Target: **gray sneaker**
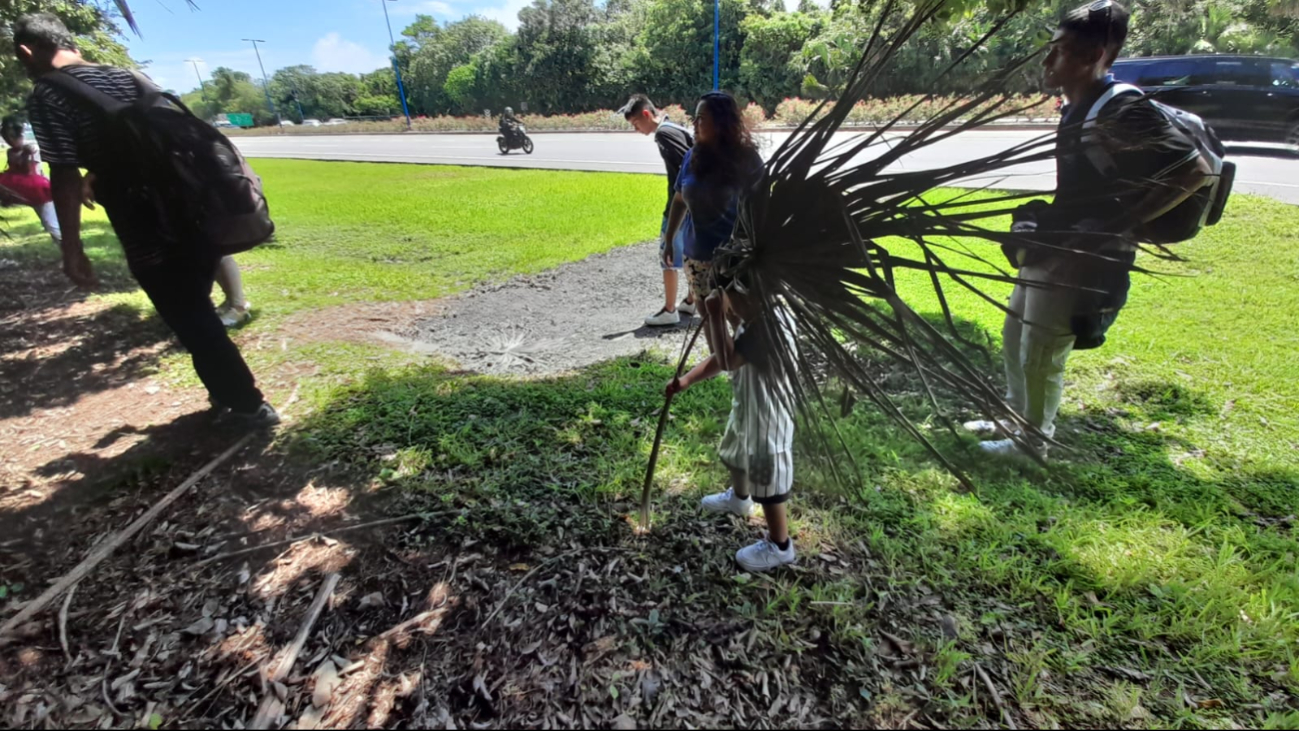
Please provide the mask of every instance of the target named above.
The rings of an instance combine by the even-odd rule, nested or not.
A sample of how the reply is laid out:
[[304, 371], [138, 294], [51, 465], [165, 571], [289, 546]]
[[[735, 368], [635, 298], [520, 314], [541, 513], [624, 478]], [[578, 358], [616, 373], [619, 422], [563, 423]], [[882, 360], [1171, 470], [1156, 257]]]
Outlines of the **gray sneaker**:
[[255, 411], [246, 413], [232, 410], [226, 411], [224, 415], [225, 420], [241, 424], [251, 429], [267, 429], [275, 427], [281, 423], [281, 418], [277, 411], [268, 402], [263, 402]]

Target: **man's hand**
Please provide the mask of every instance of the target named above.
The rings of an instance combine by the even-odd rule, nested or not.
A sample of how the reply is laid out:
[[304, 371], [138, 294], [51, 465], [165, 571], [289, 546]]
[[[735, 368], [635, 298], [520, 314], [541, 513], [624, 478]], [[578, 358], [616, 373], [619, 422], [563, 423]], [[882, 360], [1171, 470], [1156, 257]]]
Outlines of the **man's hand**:
[[96, 202], [93, 184], [94, 186], [95, 177], [93, 173], [87, 173], [82, 181], [82, 188], [81, 192], [82, 204], [88, 209], [93, 211], [96, 207]]
[[84, 289], [95, 288], [98, 284], [97, 278], [88, 258], [80, 247], [66, 247], [63, 254], [63, 270], [66, 276], [76, 285]]

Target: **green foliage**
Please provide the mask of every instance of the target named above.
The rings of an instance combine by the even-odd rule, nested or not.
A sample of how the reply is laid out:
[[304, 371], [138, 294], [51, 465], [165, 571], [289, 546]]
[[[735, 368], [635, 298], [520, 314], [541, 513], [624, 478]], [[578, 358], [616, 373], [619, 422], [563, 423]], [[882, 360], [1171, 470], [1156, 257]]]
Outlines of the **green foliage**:
[[[700, 0], [537, 0], [519, 12], [519, 31], [510, 34], [500, 23], [474, 15], [446, 24], [422, 14], [404, 30], [394, 50], [404, 74], [412, 114], [420, 116], [498, 112], [506, 105], [554, 115], [617, 107], [630, 92], [642, 91], [659, 103], [688, 105], [712, 84], [713, 4]], [[804, 0], [792, 12], [769, 0], [721, 0], [721, 86], [771, 112], [787, 97], [827, 98], [837, 93], [886, 3], [834, 2], [830, 11]], [[986, 80], [996, 69], [1042, 45], [1044, 34], [1076, 0], [946, 0], [936, 18], [896, 54], [890, 73], [876, 80], [870, 95], [961, 94]], [[1127, 54], [1262, 53], [1289, 56], [1299, 55], [1299, 4], [1294, 0], [1132, 0], [1133, 20]], [[386, 67], [365, 75], [319, 74], [305, 65], [278, 70], [271, 82], [271, 95], [286, 119], [397, 115], [401, 108], [391, 70]], [[17, 0], [0, 6], [0, 30], [24, 11], [49, 9], [67, 19], [92, 61], [131, 64], [119, 41], [111, 4], [94, 0]], [[218, 91], [184, 96], [209, 119], [219, 112], [250, 112], [261, 125], [274, 121], [257, 81], [241, 78], [212, 79]], [[0, 101], [9, 109], [20, 106], [28, 85], [13, 60], [0, 31]], [[939, 78], [941, 72], [1014, 9], [1022, 11], [953, 73]], [[1037, 68], [1031, 66], [1007, 81], [1008, 92], [1027, 93], [1041, 91]], [[886, 35], [919, 0], [905, 0], [884, 24]]]
[[461, 20], [440, 25], [427, 16], [418, 16], [417, 21], [405, 30], [402, 35], [411, 40], [404, 42], [400, 55], [409, 101], [422, 114], [444, 113], [460, 109], [466, 104], [472, 104], [473, 76], [458, 79], [454, 86], [460, 96], [453, 100], [448, 94], [447, 85], [451, 71], [472, 64], [474, 57], [505, 39], [509, 34], [500, 23], [477, 16], [469, 16]]
[[48, 12], [60, 17], [76, 37], [79, 48], [88, 61], [132, 68], [136, 65], [120, 41], [120, 31], [116, 22], [117, 12], [110, 4], [72, 0], [3, 0], [0, 4], [0, 111], [7, 113], [20, 110], [30, 89], [30, 83], [15, 56], [12, 41], [12, 26], [22, 15], [33, 12]]
[[[266, 95], [261, 86], [253, 81], [249, 74], [220, 66], [212, 72], [210, 80], [201, 89], [183, 95], [182, 99], [198, 117], [210, 120], [220, 114], [239, 113], [253, 115], [255, 125], [267, 125], [275, 123], [277, 119], [269, 107]], [[284, 118], [292, 121], [297, 118], [297, 110], [290, 97], [289, 106], [280, 106], [278, 110], [284, 114]], [[310, 67], [293, 67], [285, 70], [291, 74], [300, 74], [302, 69], [310, 71]]]
[[745, 39], [741, 54], [739, 75], [740, 85], [748, 98], [770, 110], [790, 94], [790, 89], [799, 89], [808, 67], [803, 57], [803, 50], [810, 40], [820, 32], [821, 16], [802, 13], [777, 13], [769, 16], [751, 15], [743, 20], [742, 29]]
[[453, 111], [464, 114], [472, 113], [475, 100], [474, 92], [477, 79], [478, 69], [473, 63], [458, 66], [449, 72], [444, 87], [444, 93]]

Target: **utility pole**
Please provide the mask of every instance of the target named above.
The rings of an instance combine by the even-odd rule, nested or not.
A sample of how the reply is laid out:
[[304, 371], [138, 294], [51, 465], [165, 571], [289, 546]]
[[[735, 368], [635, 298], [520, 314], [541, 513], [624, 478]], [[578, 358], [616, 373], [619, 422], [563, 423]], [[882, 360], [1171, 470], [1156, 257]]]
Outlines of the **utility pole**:
[[390, 52], [397, 85], [403, 111], [406, 119], [408, 131], [412, 128], [412, 124], [403, 84], [395, 47], [395, 39], [392, 31], [390, 19], [387, 9], [387, 2], [397, 0], [380, 0], [382, 6], [384, 10], [385, 19], [390, 37]]
[[258, 44], [267, 42], [260, 39], [242, 39], [243, 41], [252, 43], [254, 47], [263, 77], [264, 83], [264, 89], [270, 110], [274, 114], [281, 129], [283, 129], [283, 121], [275, 107], [269, 89], [269, 82], [260, 55]]
[[191, 63], [193, 66], [200, 83], [200, 90], [204, 99], [206, 96], [206, 89], [205, 82], [198, 67], [198, 63], [202, 62], [202, 59], [196, 58], [186, 59], [186, 63]]

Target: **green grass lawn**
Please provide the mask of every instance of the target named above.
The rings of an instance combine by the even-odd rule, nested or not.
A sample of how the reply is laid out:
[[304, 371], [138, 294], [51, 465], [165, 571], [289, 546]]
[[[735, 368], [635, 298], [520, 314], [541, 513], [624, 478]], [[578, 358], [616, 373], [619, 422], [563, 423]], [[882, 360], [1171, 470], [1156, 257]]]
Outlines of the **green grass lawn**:
[[[740, 602], [776, 632], [788, 616], [816, 612], [810, 601], [835, 602], [825, 613], [836, 644], [861, 646], [878, 640], [874, 628], [906, 597], [937, 596], [960, 628], [953, 642], [914, 632], [932, 669], [922, 686], [935, 717], [953, 726], [986, 723], [952, 669], [972, 658], [1000, 667], [1007, 701], [1040, 726], [1294, 727], [1299, 724], [1299, 523], [1286, 519], [1299, 511], [1299, 342], [1294, 325], [1299, 295], [1299, 208], [1238, 195], [1223, 223], [1178, 251], [1192, 261], [1161, 278], [1140, 277], [1106, 348], [1072, 357], [1059, 437], [1077, 449], [1060, 454], [1049, 471], [987, 463], [964, 442], [935, 429], [936, 441], [971, 477], [979, 489], [969, 495], [881, 416], [861, 405], [839, 424], [862, 469], [861, 490], [840, 488], [804, 453], [793, 514], [798, 542], [856, 556], [858, 568], [830, 582], [791, 575], [719, 588], [719, 613]], [[622, 359], [559, 378], [528, 381], [464, 375], [358, 346], [310, 346], [287, 356], [321, 364], [321, 375], [303, 388], [313, 408], [286, 436], [298, 452], [352, 464], [364, 476], [467, 508], [456, 528], [513, 551], [531, 551], [563, 535], [568, 510], [625, 504], [637, 494], [669, 366], [654, 359]], [[427, 298], [515, 272], [533, 271], [653, 235], [662, 181], [649, 177], [257, 160], [282, 231], [281, 244], [240, 257], [259, 303], [287, 310], [350, 301]], [[699, 495], [725, 486], [714, 452], [730, 397], [721, 379], [682, 396], [675, 407], [659, 472], [660, 512], [689, 512]], [[955, 313], [997, 344], [1001, 316], [987, 303], [956, 294]], [[0, 254], [53, 259], [28, 224]], [[111, 271], [111, 236], [94, 239], [93, 257]], [[874, 677], [875, 705], [887, 704], [901, 691]], [[902, 279], [903, 290], [920, 302], [923, 282]], [[270, 320], [254, 322], [245, 338], [274, 328]], [[900, 396], [914, 414], [926, 407], [916, 396]]]
[[[662, 202], [662, 181], [652, 176], [262, 159], [253, 163], [263, 180], [278, 234], [275, 241], [239, 256], [247, 290], [262, 311], [282, 315], [301, 309], [354, 302], [429, 299], [461, 291], [481, 282], [541, 270], [657, 235]], [[108, 283], [129, 288], [129, 278], [102, 211], [85, 212], [87, 252]], [[43, 262], [58, 260], [30, 210], [7, 209], [14, 241], [4, 247], [8, 257]], [[125, 298], [143, 307], [143, 296]]]

